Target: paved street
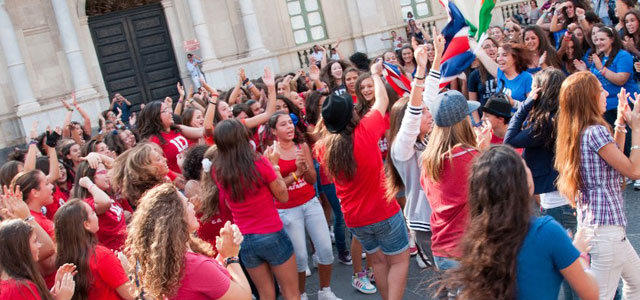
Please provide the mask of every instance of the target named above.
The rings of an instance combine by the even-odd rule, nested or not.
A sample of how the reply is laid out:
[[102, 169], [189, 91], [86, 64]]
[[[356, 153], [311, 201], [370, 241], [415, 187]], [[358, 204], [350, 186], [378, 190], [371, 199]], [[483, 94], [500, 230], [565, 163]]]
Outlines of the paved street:
[[[431, 299], [432, 292], [428, 287], [434, 278], [434, 273], [431, 269], [423, 270], [420, 269], [412, 256], [409, 273], [407, 288], [405, 292], [404, 299], [410, 300], [425, 299]], [[351, 285], [351, 277], [352, 267], [343, 265], [337, 262], [334, 265], [334, 269], [331, 286], [336, 295], [345, 300], [366, 300], [381, 299], [380, 294], [368, 295], [357, 292]], [[628, 222], [628, 237], [636, 250], [640, 249], [640, 209], [640, 191], [634, 191], [632, 186], [628, 186], [624, 194], [625, 202], [625, 206]], [[317, 270], [313, 270], [313, 275], [307, 278], [307, 291], [310, 299], [317, 299], [318, 281]]]

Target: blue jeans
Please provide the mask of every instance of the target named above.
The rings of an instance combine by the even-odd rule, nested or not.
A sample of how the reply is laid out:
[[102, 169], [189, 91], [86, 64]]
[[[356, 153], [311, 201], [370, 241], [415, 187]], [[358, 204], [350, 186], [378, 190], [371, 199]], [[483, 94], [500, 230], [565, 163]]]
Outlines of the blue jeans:
[[459, 266], [459, 262], [453, 259], [444, 257], [436, 256], [434, 254], [434, 261], [436, 266], [439, 271], [443, 271], [455, 268], [455, 267]]
[[294, 253], [291, 241], [283, 228], [281, 230], [273, 233], [265, 234], [248, 234], [244, 235], [244, 240], [241, 245], [240, 256], [242, 262], [246, 268], [255, 268], [264, 263], [267, 263], [272, 266], [277, 266], [286, 262]]
[[330, 236], [323, 209], [316, 197], [303, 204], [298, 206], [286, 209], [277, 209], [283, 224], [286, 232], [290, 238], [296, 255], [297, 271], [304, 272], [308, 266], [308, 254], [307, 250], [305, 228], [308, 233], [315, 247], [318, 263], [322, 265], [329, 265], [333, 263], [333, 254]]
[[347, 251], [345, 229], [346, 227], [343, 214], [341, 208], [340, 201], [337, 196], [335, 186], [334, 184], [330, 184], [326, 185], [321, 185], [321, 193], [325, 194], [328, 200], [333, 212], [334, 216], [334, 230], [333, 228], [335, 239], [336, 247], [338, 251], [343, 252]]
[[388, 219], [375, 223], [360, 227], [348, 228], [354, 236], [355, 235], [362, 245], [364, 250], [369, 254], [372, 254], [380, 250], [386, 255], [396, 255], [401, 253], [409, 248], [409, 238], [408, 231], [402, 211], [400, 211]]
[[[547, 209], [542, 209], [542, 215], [547, 215], [552, 217], [564, 228], [568, 231], [570, 231], [572, 235], [576, 233], [577, 223], [576, 210], [569, 205], [563, 205], [563, 206]], [[572, 289], [566, 280], [563, 280], [562, 284], [562, 288], [564, 295], [564, 300], [579, 300], [578, 296], [574, 293]]]

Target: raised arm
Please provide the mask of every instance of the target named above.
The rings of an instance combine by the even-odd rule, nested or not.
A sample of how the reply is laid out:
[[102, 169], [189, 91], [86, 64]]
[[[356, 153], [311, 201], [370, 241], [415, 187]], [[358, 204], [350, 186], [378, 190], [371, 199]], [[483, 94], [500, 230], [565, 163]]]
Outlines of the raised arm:
[[[213, 136], [214, 128], [214, 122], [215, 112], [217, 108], [217, 103], [219, 94], [217, 92], [209, 94], [205, 95], [205, 99], [207, 100], [207, 107], [204, 118], [204, 134], [208, 136]], [[210, 89], [214, 91], [216, 89]]]
[[[492, 76], [497, 79], [497, 74], [498, 66], [496, 62], [487, 55], [485, 51], [481, 47], [477, 47], [477, 43], [473, 38], [469, 38], [469, 44], [471, 49], [474, 49], [475, 53], [475, 54], [478, 59]], [[475, 49], [477, 48], [477, 52]]]
[[[616, 121], [617, 124], [615, 130], [616, 132], [614, 136], [616, 141], [623, 143], [619, 145], [612, 143], [607, 144], [598, 150], [598, 154], [611, 166], [623, 175], [634, 180], [640, 179], [640, 149], [632, 149], [630, 153], [629, 157], [625, 156], [622, 150], [624, 147], [624, 134], [631, 134], [632, 145], [638, 145], [640, 142], [640, 105], [635, 105], [632, 112], [624, 100], [618, 107], [618, 117]], [[624, 128], [627, 124], [632, 128], [631, 132], [625, 133]], [[622, 120], [626, 122], [621, 124]]]
[[75, 107], [81, 115], [84, 121], [83, 128], [85, 134], [91, 136], [92, 130], [91, 125], [91, 121], [89, 116], [86, 112], [78, 103], [75, 94], [75, 92], [72, 92], [73, 103]]
[[34, 121], [31, 128], [30, 135], [28, 139], [28, 148], [24, 163], [24, 171], [26, 172], [35, 169], [38, 149], [37, 146], [37, 140], [38, 134], [37, 129], [38, 125], [38, 121]]
[[63, 105], [67, 111], [65, 118], [63, 121], [62, 129], [62, 133], [64, 138], [70, 138], [71, 134], [70, 125], [74, 109], [63, 99], [59, 100]]
[[175, 114], [180, 115], [182, 114], [183, 104], [184, 99], [185, 95], [184, 87], [178, 82], [176, 85], [179, 96], [178, 102], [176, 105], [174, 112]]
[[192, 127], [184, 125], [177, 125], [180, 129], [183, 136], [190, 139], [195, 139], [204, 138], [205, 128], [200, 128]]
[[87, 177], [82, 177], [79, 181], [80, 186], [86, 189], [92, 196], [94, 200], [94, 204], [95, 210], [97, 215], [102, 215], [110, 209], [112, 203], [110, 198], [107, 193], [94, 184], [92, 180]]
[[267, 66], [264, 69], [263, 81], [267, 87], [268, 91], [268, 100], [266, 108], [264, 112], [258, 115], [251, 118], [245, 119], [245, 125], [249, 128], [254, 128], [258, 126], [267, 122], [271, 116], [275, 113], [276, 109], [276, 92], [274, 79], [273, 75], [271, 71]]
[[383, 68], [382, 67], [382, 60], [380, 60], [371, 66], [371, 77], [374, 82], [374, 86], [375, 102], [371, 109], [373, 110], [377, 110], [384, 116], [387, 111], [389, 101], [388, 97], [384, 83], [381, 78]]

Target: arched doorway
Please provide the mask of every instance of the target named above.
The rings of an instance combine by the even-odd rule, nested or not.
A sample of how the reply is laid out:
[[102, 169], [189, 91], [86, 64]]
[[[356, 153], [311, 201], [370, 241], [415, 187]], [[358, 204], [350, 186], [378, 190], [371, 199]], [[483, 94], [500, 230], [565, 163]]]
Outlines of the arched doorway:
[[89, 26], [105, 86], [110, 97], [115, 93], [120, 93], [133, 103], [133, 110], [138, 110], [140, 104], [163, 99], [168, 96], [176, 99], [178, 95], [175, 85], [180, 79], [179, 72], [163, 8], [159, 0], [87, 0], [86, 5]]

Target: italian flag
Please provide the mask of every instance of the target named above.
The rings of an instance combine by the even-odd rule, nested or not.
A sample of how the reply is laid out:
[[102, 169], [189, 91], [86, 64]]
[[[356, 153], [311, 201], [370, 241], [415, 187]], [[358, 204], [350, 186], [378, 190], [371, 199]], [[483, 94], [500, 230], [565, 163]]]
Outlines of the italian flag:
[[492, 16], [491, 13], [495, 5], [495, 0], [440, 0], [441, 5], [446, 9], [450, 8], [449, 3], [453, 3], [460, 11], [469, 27], [469, 36], [474, 37], [477, 41], [488, 28], [490, 24]]

